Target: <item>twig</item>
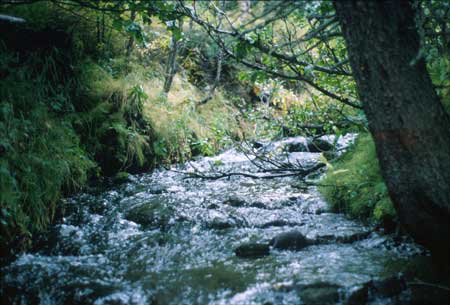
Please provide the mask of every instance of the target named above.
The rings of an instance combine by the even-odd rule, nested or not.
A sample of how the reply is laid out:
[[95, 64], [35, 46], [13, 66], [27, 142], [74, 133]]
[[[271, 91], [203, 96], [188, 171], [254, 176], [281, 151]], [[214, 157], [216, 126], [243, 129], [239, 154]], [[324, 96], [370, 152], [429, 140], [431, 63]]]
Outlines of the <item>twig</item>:
[[203, 179], [216, 180], [224, 178], [228, 178], [234, 176], [240, 176], [247, 177], [255, 179], [270, 179], [286, 177], [299, 176], [305, 177], [305, 176], [326, 166], [327, 165], [323, 163], [319, 163], [314, 166], [303, 171], [299, 170], [289, 170], [285, 170], [291, 173], [282, 174], [268, 175], [260, 175], [248, 173], [240, 172], [230, 172], [215, 174], [210, 175], [202, 173], [198, 171], [191, 172], [172, 170], [172, 171], [183, 174], [190, 176], [186, 178], [199, 178]]
[[418, 279], [414, 279], [416, 280], [412, 282], [408, 282], [409, 285], [418, 286], [426, 286], [436, 288], [450, 292], [450, 288], [442, 285], [439, 285], [422, 281]]

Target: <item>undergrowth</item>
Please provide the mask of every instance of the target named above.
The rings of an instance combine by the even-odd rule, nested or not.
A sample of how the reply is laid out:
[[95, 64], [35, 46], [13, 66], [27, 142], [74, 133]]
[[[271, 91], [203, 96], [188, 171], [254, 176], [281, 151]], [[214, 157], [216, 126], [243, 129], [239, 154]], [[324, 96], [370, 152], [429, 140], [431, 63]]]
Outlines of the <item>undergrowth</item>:
[[[81, 147], [79, 139], [65, 113], [71, 111], [70, 96], [70, 85], [64, 87], [63, 82], [54, 82], [58, 77], [51, 60], [42, 61], [31, 55], [27, 61], [21, 63], [17, 57], [3, 50], [0, 60], [1, 70], [5, 72], [0, 85], [0, 229], [0, 244], [2, 251], [8, 251], [7, 244], [20, 249], [28, 247], [32, 233], [42, 230], [53, 220], [57, 208], [57, 204], [62, 192], [70, 193], [77, 190], [86, 183], [90, 171], [95, 168], [95, 164]], [[42, 64], [36, 67], [36, 61]]]
[[330, 204], [334, 211], [346, 213], [352, 217], [364, 220], [370, 219], [380, 223], [388, 223], [395, 219], [395, 212], [386, 187], [381, 175], [378, 162], [376, 155], [374, 142], [369, 134], [364, 133], [359, 135], [354, 146], [339, 159], [329, 165], [329, 169], [325, 177], [321, 182], [322, 186], [319, 189]]

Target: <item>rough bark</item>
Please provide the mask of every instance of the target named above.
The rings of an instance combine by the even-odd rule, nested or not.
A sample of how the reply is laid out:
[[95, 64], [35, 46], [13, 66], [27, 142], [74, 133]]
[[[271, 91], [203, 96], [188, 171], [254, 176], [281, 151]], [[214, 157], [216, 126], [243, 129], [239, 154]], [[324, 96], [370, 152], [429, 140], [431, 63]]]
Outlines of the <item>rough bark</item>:
[[402, 225], [418, 242], [431, 249], [432, 253], [446, 262], [450, 256], [450, 124], [449, 119], [435, 91], [429, 76], [423, 59], [418, 58], [420, 42], [414, 19], [414, 13], [411, 3], [405, 0], [395, 1], [335, 1], [334, 5], [342, 28], [359, 94], [369, 123], [369, 128], [373, 136], [382, 173]]

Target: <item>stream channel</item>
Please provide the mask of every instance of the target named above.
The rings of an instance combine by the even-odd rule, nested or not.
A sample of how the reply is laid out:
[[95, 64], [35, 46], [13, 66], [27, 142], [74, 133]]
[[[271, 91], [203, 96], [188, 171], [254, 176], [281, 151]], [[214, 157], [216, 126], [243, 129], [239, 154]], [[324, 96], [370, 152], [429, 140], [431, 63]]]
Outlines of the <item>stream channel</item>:
[[[151, 173], [131, 176], [128, 181], [114, 187], [81, 194], [64, 200], [66, 217], [51, 230], [46, 242], [39, 250], [22, 255], [1, 269], [0, 291], [3, 304], [191, 304], [275, 305], [282, 304], [411, 304], [413, 292], [408, 285], [409, 268], [417, 258], [427, 258], [427, 252], [407, 239], [382, 234], [373, 227], [331, 212], [327, 204], [314, 186], [300, 187], [298, 177], [285, 177], [266, 179], [238, 176], [214, 180], [193, 178], [177, 171], [190, 171], [197, 170], [211, 174], [218, 171], [256, 172], [259, 168], [237, 149], [230, 149], [214, 157], [206, 157], [173, 167], [176, 171], [161, 169]], [[258, 151], [269, 153], [281, 160], [308, 167], [317, 164], [321, 153], [308, 151], [308, 138], [296, 137], [262, 145]], [[342, 152], [355, 136], [348, 135], [337, 141], [337, 149]], [[309, 176], [317, 182], [324, 168]], [[304, 235], [308, 244], [304, 247], [298, 245]], [[333, 142], [333, 137], [326, 137], [322, 139]]]

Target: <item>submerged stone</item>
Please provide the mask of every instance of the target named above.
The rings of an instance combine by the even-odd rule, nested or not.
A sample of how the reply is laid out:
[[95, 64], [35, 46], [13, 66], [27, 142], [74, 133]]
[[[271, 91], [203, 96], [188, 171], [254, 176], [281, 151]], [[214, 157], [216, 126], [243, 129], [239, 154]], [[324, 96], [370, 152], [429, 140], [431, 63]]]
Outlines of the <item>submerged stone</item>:
[[251, 243], [247, 243], [241, 245], [235, 249], [235, 252], [236, 256], [244, 258], [257, 258], [265, 256], [270, 254], [270, 248], [269, 244]]

